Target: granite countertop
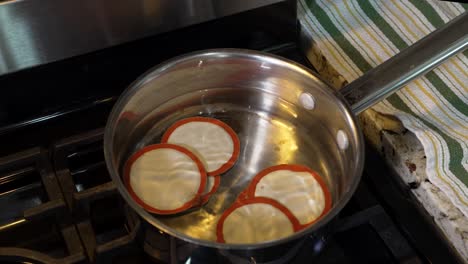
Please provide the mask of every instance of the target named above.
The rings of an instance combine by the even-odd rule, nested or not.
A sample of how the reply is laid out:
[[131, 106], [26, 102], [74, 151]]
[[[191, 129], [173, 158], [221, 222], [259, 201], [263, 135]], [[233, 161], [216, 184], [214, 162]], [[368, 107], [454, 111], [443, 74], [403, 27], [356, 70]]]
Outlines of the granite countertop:
[[426, 158], [425, 153], [421, 144], [414, 134], [404, 129], [397, 128], [395, 124], [388, 124], [396, 121], [394, 120], [390, 121], [384, 116], [370, 109], [361, 114], [360, 117], [362, 128], [367, 139], [375, 148], [380, 150], [381, 155], [390, 166], [395, 170], [397, 174], [431, 216], [442, 232], [465, 262], [468, 262], [468, 218], [457, 208], [452, 203], [446, 195], [427, 178], [426, 171]]
[[[431, 183], [426, 174], [426, 158], [425, 153], [421, 144], [414, 134], [404, 128], [397, 118], [381, 114], [371, 109], [362, 113], [359, 117], [364, 134], [366, 138], [374, 148], [378, 150], [384, 159], [395, 171], [400, 178], [406, 185], [425, 209], [433, 218], [434, 222], [439, 228], [463, 260], [468, 263], [468, 218], [457, 208], [452, 203], [449, 199], [438, 187]], [[309, 60], [323, 78], [327, 81], [334, 87], [338, 89], [347, 84], [343, 77], [335, 71], [318, 49], [313, 45], [307, 45], [304, 49]]]

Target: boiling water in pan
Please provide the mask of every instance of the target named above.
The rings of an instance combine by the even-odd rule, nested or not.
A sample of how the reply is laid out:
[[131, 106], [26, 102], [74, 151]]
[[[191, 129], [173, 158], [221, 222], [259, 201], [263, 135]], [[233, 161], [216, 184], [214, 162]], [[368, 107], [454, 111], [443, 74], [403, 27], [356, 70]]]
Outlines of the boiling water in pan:
[[203, 116], [219, 119], [233, 128], [240, 140], [241, 149], [239, 157], [234, 167], [221, 176], [221, 184], [217, 191], [203, 207], [173, 216], [156, 216], [165, 224], [195, 238], [216, 240], [215, 231], [218, 218], [234, 201], [240, 192], [244, 190], [256, 174], [267, 167], [280, 164], [298, 164], [305, 165], [318, 172], [326, 180], [335, 201], [336, 198], [334, 179], [343, 172], [341, 165], [341, 158], [336, 146], [335, 137], [314, 116], [315, 110], [306, 110], [301, 106], [293, 105], [279, 98], [260, 90], [235, 88], [235, 89], [224, 88], [204, 90], [178, 97], [155, 109], [151, 119], [152, 127], [138, 144], [136, 149], [149, 144], [159, 143], [164, 131], [177, 120], [194, 116]]

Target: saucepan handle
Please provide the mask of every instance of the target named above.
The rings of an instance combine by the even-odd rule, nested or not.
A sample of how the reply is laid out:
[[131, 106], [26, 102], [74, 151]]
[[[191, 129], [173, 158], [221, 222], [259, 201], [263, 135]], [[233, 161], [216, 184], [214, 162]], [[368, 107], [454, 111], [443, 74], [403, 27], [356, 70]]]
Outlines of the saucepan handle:
[[343, 88], [341, 92], [347, 100], [356, 115], [361, 112], [382, 100], [396, 91], [412, 80], [428, 72], [449, 58], [464, 50], [468, 47], [468, 12], [465, 12], [442, 27], [433, 32], [375, 68], [369, 71], [362, 76]]

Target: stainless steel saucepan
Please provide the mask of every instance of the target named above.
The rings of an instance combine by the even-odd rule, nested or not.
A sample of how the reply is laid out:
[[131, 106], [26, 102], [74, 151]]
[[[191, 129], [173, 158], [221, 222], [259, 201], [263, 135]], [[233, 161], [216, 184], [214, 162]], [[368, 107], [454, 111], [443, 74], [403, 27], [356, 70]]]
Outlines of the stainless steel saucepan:
[[[163, 232], [195, 244], [222, 249], [240, 250], [266, 248], [298, 239], [314, 232], [332, 219], [345, 205], [357, 187], [363, 169], [364, 155], [364, 142], [355, 115], [392, 93], [414, 78], [428, 71], [446, 59], [465, 49], [468, 44], [468, 15], [464, 14], [347, 86], [339, 93], [335, 92], [314, 73], [302, 66], [286, 59], [255, 51], [228, 49], [210, 50], [193, 53], [175, 58], [152, 69], [130, 85], [115, 105], [107, 124], [104, 141], [105, 157], [108, 169], [121, 194], [132, 208], [149, 223]], [[223, 175], [219, 189], [206, 205], [199, 209], [183, 214], [171, 216], [160, 216], [149, 213], [137, 204], [128, 193], [122, 181], [122, 166], [131, 154], [146, 145], [159, 142], [164, 131], [177, 120], [192, 116], [207, 116], [222, 120], [234, 129], [241, 141], [241, 152], [235, 166]], [[305, 165], [317, 171], [325, 180], [332, 194], [333, 204], [332, 210], [315, 224], [286, 238], [254, 244], [224, 244], [215, 242], [215, 230], [218, 218], [230, 206], [256, 173], [267, 167], [284, 163]]]

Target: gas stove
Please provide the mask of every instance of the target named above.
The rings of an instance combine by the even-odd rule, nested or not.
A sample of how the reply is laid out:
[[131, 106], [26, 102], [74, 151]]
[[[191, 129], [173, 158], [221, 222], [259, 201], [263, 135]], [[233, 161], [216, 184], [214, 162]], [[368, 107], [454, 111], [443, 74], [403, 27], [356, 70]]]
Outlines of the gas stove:
[[144, 71], [168, 58], [194, 50], [223, 47], [247, 48], [267, 51], [296, 61], [310, 67], [296, 43], [296, 22], [288, 16], [280, 15], [275, 24], [269, 18], [292, 11], [288, 3], [281, 3], [110, 48], [89, 54], [1, 76], [0, 82], [3, 92], [0, 107], [0, 208], [0, 263], [271, 263], [452, 263], [458, 260], [427, 217], [379, 158], [370, 148], [362, 182], [351, 200], [334, 221], [329, 224], [325, 232], [306, 237], [292, 247], [286, 248], [279, 258], [272, 259], [267, 256], [250, 259], [211, 249], [198, 247], [155, 230], [136, 215], [121, 198], [106, 169], [103, 153], [103, 128], [110, 110], [120, 93]]
[[[158, 232], [145, 225], [121, 199], [106, 169], [102, 149], [103, 129], [99, 128], [67, 138], [59, 140], [47, 148], [39, 146], [5, 156], [0, 161], [0, 206], [3, 212], [0, 216], [0, 260], [12, 262], [53, 263], [212, 263], [240, 262], [236, 257], [205, 249], [200, 250], [195, 246]], [[272, 260], [263, 263], [309, 263], [312, 259], [318, 263], [425, 263], [427, 260], [404, 234], [386, 211], [385, 205], [381, 203], [367, 181], [370, 176], [366, 174], [358, 189], [350, 202], [331, 225], [329, 232], [306, 238], [295, 247], [285, 252], [284, 259]]]

